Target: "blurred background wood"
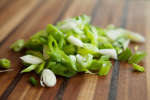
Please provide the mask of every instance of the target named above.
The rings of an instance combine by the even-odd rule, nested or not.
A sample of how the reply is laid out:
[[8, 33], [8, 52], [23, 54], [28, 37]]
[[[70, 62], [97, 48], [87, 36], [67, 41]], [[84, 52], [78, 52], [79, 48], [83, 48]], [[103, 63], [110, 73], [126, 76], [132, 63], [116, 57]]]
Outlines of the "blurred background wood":
[[[0, 58], [4, 57], [9, 58], [12, 62], [12, 66], [14, 67], [15, 71], [3, 73], [0, 73], [0, 100], [57, 100], [150, 100], [150, 63], [149, 58], [150, 60], [150, 27], [150, 0], [62, 0], [1, 0], [0, 3]], [[85, 14], [89, 15], [92, 19], [91, 23], [97, 26], [101, 27], [105, 27], [109, 24], [113, 24], [119, 27], [127, 28], [128, 29], [140, 33], [145, 36], [146, 40], [145, 44], [139, 44], [141, 50], [145, 50], [147, 52], [147, 56], [142, 64], [145, 66], [146, 72], [142, 73], [133, 72], [128, 64], [124, 63], [120, 63], [114, 60], [114, 65], [110, 73], [106, 77], [102, 77], [95, 75], [91, 75], [83, 74], [77, 75], [69, 79], [58, 77], [58, 80], [56, 86], [52, 88], [42, 88], [40, 85], [36, 87], [32, 87], [28, 82], [29, 76], [34, 75], [34, 73], [21, 75], [19, 72], [23, 68], [19, 58], [22, 54], [20, 53], [15, 53], [10, 50], [9, 47], [12, 43], [18, 39], [22, 38], [26, 40], [33, 34], [38, 31], [45, 28], [47, 24], [54, 24], [59, 21], [71, 17], [80, 15]], [[132, 44], [129, 46], [133, 47], [137, 44]]]

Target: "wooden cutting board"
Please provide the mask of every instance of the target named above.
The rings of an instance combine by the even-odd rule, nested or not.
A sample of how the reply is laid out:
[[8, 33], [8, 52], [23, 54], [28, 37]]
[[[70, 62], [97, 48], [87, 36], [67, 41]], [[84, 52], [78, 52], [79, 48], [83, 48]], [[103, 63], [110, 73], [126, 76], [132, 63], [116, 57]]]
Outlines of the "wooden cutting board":
[[[6, 57], [12, 61], [12, 66], [14, 69], [14, 71], [5, 73], [0, 73], [0, 100], [57, 100], [150, 100], [150, 0], [1, 0], [0, 3], [0, 58]], [[147, 56], [143, 62], [146, 72], [142, 73], [133, 72], [129, 65], [126, 63], [121, 63], [117, 61], [114, 61], [114, 65], [110, 73], [106, 77], [102, 77], [95, 75], [79, 74], [69, 79], [67, 79], [60, 77], [56, 78], [58, 79], [56, 86], [52, 88], [42, 88], [40, 85], [36, 87], [32, 87], [28, 82], [28, 78], [32, 75], [34, 75], [34, 73], [25, 74], [23, 75], [19, 73], [23, 66], [19, 58], [23, 54], [19, 53], [15, 53], [10, 50], [9, 47], [12, 43], [18, 39], [22, 38], [26, 40], [33, 34], [38, 31], [45, 28], [47, 24], [54, 24], [59, 21], [71, 17], [76, 16], [82, 14], [86, 14], [92, 17], [92, 24], [102, 27], [105, 27], [109, 24], [113, 24], [120, 27], [126, 28], [133, 31], [140, 33], [146, 37], [147, 41], [143, 44], [139, 44], [140, 48], [138, 49], [147, 51]], [[130, 46], [132, 48], [138, 44], [132, 43]]]

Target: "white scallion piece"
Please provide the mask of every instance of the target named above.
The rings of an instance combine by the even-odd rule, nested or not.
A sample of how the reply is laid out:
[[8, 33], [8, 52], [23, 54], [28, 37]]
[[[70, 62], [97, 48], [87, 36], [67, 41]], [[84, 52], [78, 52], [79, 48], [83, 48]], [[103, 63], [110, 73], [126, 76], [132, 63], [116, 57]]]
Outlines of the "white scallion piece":
[[124, 42], [123, 47], [124, 50], [127, 48], [130, 42], [130, 40], [128, 40]]
[[115, 40], [124, 34], [126, 32], [122, 29], [116, 29], [114, 30], [110, 30], [106, 32], [107, 35], [110, 39]]
[[78, 46], [79, 47], [83, 47], [83, 42], [79, 39], [73, 36], [69, 36], [67, 40], [72, 44]]
[[39, 64], [43, 62], [44, 61], [40, 58], [35, 56], [30, 55], [26, 55], [19, 58], [26, 63], [31, 64]]
[[145, 42], [145, 38], [143, 36], [138, 33], [131, 32], [127, 32], [126, 34], [129, 39], [134, 42], [138, 42], [141, 43]]
[[56, 83], [56, 77], [54, 73], [49, 69], [44, 69], [41, 75], [41, 77], [40, 82], [41, 86], [46, 87], [44, 86], [50, 87], [54, 87]]
[[115, 49], [100, 49], [99, 52], [101, 54], [110, 56], [112, 58], [117, 59], [117, 53]]

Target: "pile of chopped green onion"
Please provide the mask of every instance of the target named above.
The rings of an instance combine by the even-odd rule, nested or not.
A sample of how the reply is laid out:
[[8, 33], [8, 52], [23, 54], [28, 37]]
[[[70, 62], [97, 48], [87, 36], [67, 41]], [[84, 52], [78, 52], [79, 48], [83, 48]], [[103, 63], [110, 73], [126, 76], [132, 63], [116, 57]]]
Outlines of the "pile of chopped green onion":
[[[113, 59], [121, 61], [125, 61], [131, 64], [132, 68], [138, 71], [143, 72], [145, 68], [137, 64], [143, 59], [146, 54], [142, 51], [137, 51], [137, 50], [133, 52], [128, 46], [130, 42], [138, 42], [142, 43], [145, 41], [144, 37], [137, 33], [126, 30], [122, 28], [118, 28], [112, 25], [105, 28], [101, 28], [90, 24], [90, 17], [85, 15], [81, 15], [76, 17], [67, 19], [59, 22], [55, 25], [49, 24], [47, 25], [46, 29], [42, 30], [31, 36], [29, 40], [25, 41], [22, 39], [15, 42], [11, 47], [13, 51], [18, 52], [24, 49], [26, 51], [24, 56], [20, 57], [24, 64], [27, 68], [24, 69], [20, 72], [23, 73], [34, 71], [38, 74], [41, 75], [44, 69], [48, 69], [56, 75], [67, 77], [71, 77], [75, 75], [79, 72], [87, 73], [92, 74], [94, 73], [101, 76], [107, 75], [111, 71], [112, 63], [110, 59]], [[29, 80], [33, 81], [33, 78]]]

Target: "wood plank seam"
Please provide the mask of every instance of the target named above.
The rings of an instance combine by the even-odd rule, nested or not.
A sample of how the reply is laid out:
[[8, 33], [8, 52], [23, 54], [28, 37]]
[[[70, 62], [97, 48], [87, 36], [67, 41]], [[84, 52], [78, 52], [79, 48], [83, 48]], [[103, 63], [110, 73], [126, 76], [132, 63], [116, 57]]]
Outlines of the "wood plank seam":
[[21, 72], [19, 71], [15, 78], [13, 80], [4, 92], [0, 98], [0, 100], [6, 100], [9, 95], [15, 87], [16, 85], [22, 77], [24, 75], [19, 73]]
[[68, 79], [63, 79], [63, 80], [57, 93], [54, 99], [55, 100], [62, 100], [63, 95], [67, 85], [69, 79], [67, 78]]
[[93, 9], [91, 16], [92, 19], [91, 20], [92, 23], [95, 18], [98, 8], [98, 6], [101, 6], [99, 5], [101, 0], [97, 0], [96, 3], [95, 7]]
[[[117, 87], [118, 82], [119, 72], [120, 65], [119, 61], [115, 61], [114, 67], [112, 71], [112, 76], [111, 80], [109, 93], [108, 100], [116, 100], [117, 94], [117, 89], [118, 85]], [[126, 24], [126, 21], [128, 9], [129, 0], [126, 0], [125, 3], [123, 10], [123, 15], [121, 20], [122, 24], [121, 22], [121, 27], [125, 28]]]
[[108, 97], [109, 95], [108, 100], [116, 100], [117, 92], [117, 85], [119, 73], [119, 69], [120, 65], [119, 61], [115, 61], [114, 67], [112, 72], [112, 76], [110, 86], [109, 94]]

